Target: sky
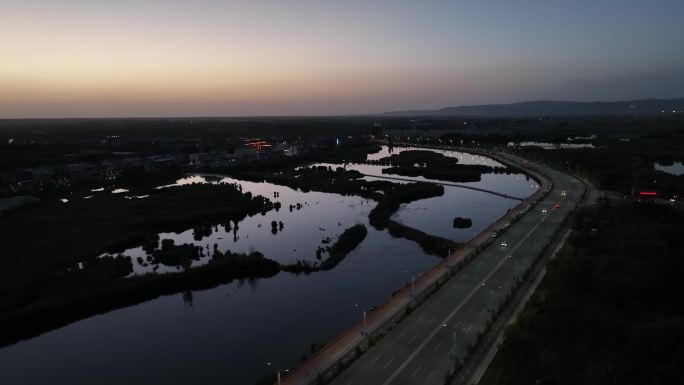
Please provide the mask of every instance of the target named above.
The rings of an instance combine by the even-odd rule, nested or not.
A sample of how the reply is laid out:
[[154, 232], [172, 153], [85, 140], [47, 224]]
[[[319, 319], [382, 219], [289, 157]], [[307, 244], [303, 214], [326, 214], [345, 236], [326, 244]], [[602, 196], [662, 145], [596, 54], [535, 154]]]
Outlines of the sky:
[[343, 1], [265, 0], [112, 0], [0, 0], [0, 118], [76, 117], [343, 115], [545, 99], [586, 101], [684, 97], [684, 0], [411, 0], [347, 0]]

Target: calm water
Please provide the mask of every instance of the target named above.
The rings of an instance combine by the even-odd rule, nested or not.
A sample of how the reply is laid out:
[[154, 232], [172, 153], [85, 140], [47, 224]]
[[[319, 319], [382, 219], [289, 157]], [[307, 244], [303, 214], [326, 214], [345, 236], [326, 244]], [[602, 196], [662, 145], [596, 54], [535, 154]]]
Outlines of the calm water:
[[[439, 261], [437, 257], [427, 255], [413, 242], [392, 237], [385, 231], [374, 230], [367, 222], [367, 213], [375, 204], [360, 198], [321, 193], [305, 193], [281, 186], [219, 178], [197, 176], [183, 179], [179, 183], [222, 181], [242, 184], [243, 190], [261, 194], [282, 203], [281, 209], [241, 220], [237, 233], [216, 225], [209, 236], [195, 235], [191, 229], [180, 234], [161, 234], [161, 238], [173, 238], [177, 243], [188, 242], [211, 247], [216, 243], [221, 250], [245, 251], [258, 250], [268, 257], [284, 262], [300, 259], [315, 260], [315, 251], [324, 237], [336, 237], [346, 228], [356, 223], [366, 224], [369, 232], [363, 243], [332, 271], [297, 276], [283, 272], [269, 279], [228, 283], [212, 289], [168, 296], [86, 319], [37, 337], [0, 350], [1, 384], [52, 384], [56, 381], [72, 384], [143, 384], [156, 383], [179, 384], [253, 384], [270, 368], [292, 368], [309, 349], [312, 343], [325, 343], [360, 319], [363, 310], [382, 303], [396, 290]], [[519, 201], [455, 187], [445, 187], [445, 196], [421, 200], [401, 207], [394, 219], [427, 232], [464, 242]], [[517, 174], [487, 174], [475, 185], [514, 195], [529, 195], [537, 188], [536, 184]], [[453, 229], [453, 216], [470, 217], [473, 221], [472, 229]], [[462, 162], [495, 162], [482, 157], [459, 153], [463, 156]], [[271, 220], [283, 221], [283, 230], [272, 235]], [[136, 265], [136, 273], [147, 272], [153, 267]], [[289, 204], [302, 203], [302, 209], [290, 212]], [[138, 248], [125, 252], [130, 255], [145, 253]], [[162, 266], [157, 271], [173, 270]], [[386, 156], [374, 154], [369, 158]]]
[[660, 163], [655, 163], [654, 166], [655, 169], [661, 171], [668, 173], [672, 175], [679, 176], [684, 175], [684, 164], [681, 162], [674, 162], [673, 164], [669, 165], [664, 165]]
[[592, 143], [559, 143], [537, 142], [523, 142], [519, 143], [513, 142], [509, 142], [507, 146], [522, 146], [520, 147], [532, 146], [539, 147], [543, 149], [551, 150], [560, 148], [561, 149], [575, 149], [588, 148], [592, 149], [596, 147]]
[[[259, 214], [248, 217], [236, 224], [232, 223], [229, 229], [221, 225], [213, 226], [210, 235], [196, 234], [193, 228], [179, 234], [171, 233], [162, 233], [159, 240], [173, 239], [176, 244], [191, 243], [203, 247], [206, 256], [198, 261], [193, 261], [192, 265], [197, 266], [208, 262], [215, 244], [221, 252], [228, 250], [233, 252], [246, 253], [259, 250], [266, 257], [285, 264], [301, 260], [316, 261], [316, 248], [327, 245], [322, 242], [329, 239], [331, 243], [346, 229], [358, 223], [368, 224], [368, 214], [376, 203], [359, 197], [317, 192], [303, 192], [286, 187], [269, 183], [256, 183], [223, 177], [198, 175], [181, 179], [175, 185], [180, 185], [192, 183], [228, 183], [241, 185], [243, 193], [249, 192], [255, 195], [262, 195], [282, 204], [279, 210], [273, 210], [263, 215]], [[127, 250], [122, 253], [133, 257], [134, 272], [138, 274], [155, 271], [159, 273], [176, 271], [181, 268], [160, 265], [156, 266], [138, 262], [139, 257], [146, 261], [147, 253], [140, 247]], [[283, 223], [283, 228], [274, 234], [271, 225], [272, 221]]]

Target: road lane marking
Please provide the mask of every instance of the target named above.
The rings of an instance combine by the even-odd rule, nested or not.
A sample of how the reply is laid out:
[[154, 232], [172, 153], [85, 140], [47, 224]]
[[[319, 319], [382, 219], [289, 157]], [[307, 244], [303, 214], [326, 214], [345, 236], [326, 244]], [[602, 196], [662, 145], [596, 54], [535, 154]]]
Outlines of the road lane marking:
[[396, 340], [397, 342], [401, 340], [406, 333], [406, 331], [404, 331]]
[[394, 359], [394, 357], [391, 358], [391, 359], [386, 362], [383, 366], [383, 368], [386, 368]]
[[430, 320], [427, 321], [427, 324], [433, 323], [432, 322], [436, 317], [437, 316], [433, 316]]
[[417, 373], [418, 373], [421, 368], [421, 366], [417, 366], [419, 367], [412, 373], [410, 377], [413, 378], [414, 378]]
[[381, 354], [379, 354], [376, 358], [372, 360], [369, 364], [372, 365], [383, 355]]
[[463, 330], [467, 333], [469, 331], [472, 326], [472, 322], [471, 325], [470, 323], [466, 329]]
[[418, 335], [419, 334], [414, 335], [408, 342], [408, 344], [411, 344], [415, 339]]
[[433, 351], [436, 352], [442, 344], [443, 342], [444, 341], [440, 341], [440, 342], [435, 348]]
[[426, 383], [430, 381], [431, 377], [434, 375], [435, 371], [436, 370], [433, 370], [428, 377], [427, 376], [425, 383], [426, 381]]
[[[399, 374], [431, 340], [441, 329], [441, 324], [449, 323], [449, 321], [465, 304], [468, 301], [484, 286], [480, 285], [492, 277], [495, 273], [508, 259], [504, 257], [484, 278], [481, 282], [477, 284], [457, 307], [448, 314], [444, 320], [440, 323], [440, 327], [434, 329], [432, 333], [407, 357], [382, 385], [387, 385], [396, 378]], [[549, 217], [545, 215], [515, 246], [511, 251], [511, 253], [515, 252], [532, 233]]]

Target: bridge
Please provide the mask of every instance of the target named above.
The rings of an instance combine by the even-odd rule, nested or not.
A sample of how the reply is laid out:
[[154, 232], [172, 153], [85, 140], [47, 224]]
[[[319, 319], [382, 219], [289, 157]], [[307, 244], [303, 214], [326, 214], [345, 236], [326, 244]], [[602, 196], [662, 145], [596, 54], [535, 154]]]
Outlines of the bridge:
[[362, 173], [362, 175], [369, 177], [393, 180], [412, 182], [421, 182], [437, 184], [448, 186], [461, 188], [473, 190], [499, 196], [504, 198], [522, 201], [526, 200], [523, 198], [517, 197], [494, 191], [476, 187], [461, 184], [445, 182], [429, 181], [423, 181], [400, 177], [393, 177], [391, 176], [366, 174]]

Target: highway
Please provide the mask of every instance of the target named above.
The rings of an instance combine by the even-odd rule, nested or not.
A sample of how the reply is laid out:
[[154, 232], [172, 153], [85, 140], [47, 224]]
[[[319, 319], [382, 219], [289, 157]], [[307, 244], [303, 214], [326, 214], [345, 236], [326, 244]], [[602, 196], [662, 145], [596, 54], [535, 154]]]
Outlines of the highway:
[[454, 357], [464, 357], [468, 346], [476, 341], [478, 333], [485, 329], [487, 321], [514, 285], [519, 276], [530, 266], [545, 244], [549, 242], [563, 220], [579, 201], [583, 190], [581, 182], [569, 176], [534, 165], [552, 179], [554, 187], [546, 197], [516, 222], [493, 243], [442, 287], [401, 322], [381, 340], [331, 382], [336, 385], [357, 385], [443, 384], [445, 376], [454, 365]]

